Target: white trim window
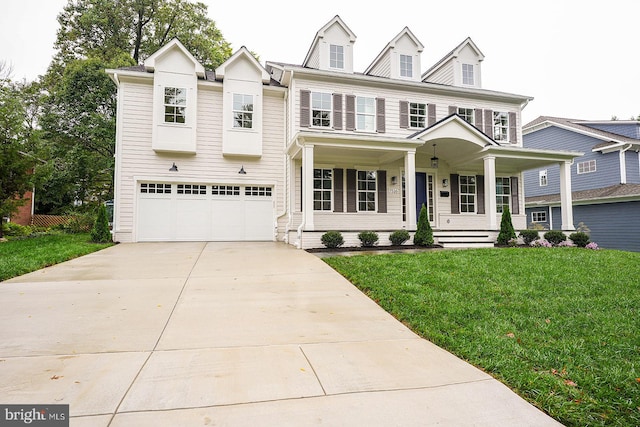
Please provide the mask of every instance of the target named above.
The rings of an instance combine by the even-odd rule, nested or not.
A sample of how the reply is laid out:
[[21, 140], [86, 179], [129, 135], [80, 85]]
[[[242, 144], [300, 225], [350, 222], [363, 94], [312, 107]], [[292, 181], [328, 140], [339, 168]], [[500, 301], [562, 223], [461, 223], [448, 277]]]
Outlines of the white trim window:
[[531, 214], [531, 218], [532, 222], [536, 223], [541, 222], [547, 222], [547, 212], [545, 211], [532, 211]]
[[577, 174], [584, 174], [589, 173], [596, 172], [596, 160], [594, 159], [577, 163]]
[[375, 98], [358, 96], [356, 99], [356, 129], [362, 131], [368, 131], [375, 132], [375, 109], [376, 105]]
[[332, 106], [331, 93], [312, 92], [311, 97], [312, 127], [331, 127], [331, 118]]
[[251, 129], [253, 126], [253, 95], [239, 94], [233, 94], [233, 124], [234, 128]]
[[329, 64], [330, 68], [340, 69], [344, 69], [344, 46], [331, 44], [329, 50], [330, 48], [330, 57]]
[[476, 209], [476, 189], [477, 185], [475, 176], [459, 175], [460, 213], [475, 213]]
[[475, 85], [474, 74], [474, 68], [473, 64], [467, 64], [463, 63], [462, 66], [462, 74], [463, 84], [466, 85]]
[[469, 124], [474, 125], [474, 109], [470, 108], [460, 108], [460, 106], [457, 110], [457, 114], [464, 120], [469, 123]]
[[327, 169], [323, 168], [321, 169], [314, 169], [313, 187], [314, 187], [313, 199], [314, 211], [332, 211], [332, 169]]
[[494, 129], [493, 134], [494, 140], [508, 142], [509, 132], [509, 116], [507, 112], [493, 111], [493, 117]]
[[511, 199], [510, 191], [511, 189], [511, 182], [509, 177], [496, 177], [496, 203], [497, 213], [502, 213], [506, 207], [510, 207]]
[[410, 128], [425, 128], [426, 124], [427, 114], [427, 105], [423, 103], [415, 103], [411, 102], [413, 103], [409, 103], [409, 122]]
[[376, 180], [377, 175], [376, 171], [357, 171], [357, 183], [358, 205], [358, 211], [365, 212], [376, 212], [376, 191], [377, 193]]
[[175, 123], [184, 124], [186, 119], [186, 96], [187, 92], [186, 88], [168, 87], [164, 87], [164, 123]]
[[402, 77], [406, 77], [410, 78], [413, 77], [413, 65], [412, 61], [413, 57], [409, 55], [406, 55], [400, 54], [400, 76]]
[[548, 184], [547, 169], [543, 170], [540, 170], [539, 173], [539, 186], [547, 186]]

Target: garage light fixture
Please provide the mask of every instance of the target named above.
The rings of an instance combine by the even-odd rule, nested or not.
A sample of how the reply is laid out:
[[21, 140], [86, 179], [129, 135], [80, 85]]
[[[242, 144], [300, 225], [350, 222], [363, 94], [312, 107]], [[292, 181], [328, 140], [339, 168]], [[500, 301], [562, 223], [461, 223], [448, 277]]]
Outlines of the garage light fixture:
[[176, 172], [178, 171], [178, 167], [176, 165], [174, 161], [173, 164], [171, 168], [170, 167], [169, 171]]
[[244, 167], [242, 164], [241, 168], [238, 173], [244, 175], [248, 174], [247, 173], [244, 169]]

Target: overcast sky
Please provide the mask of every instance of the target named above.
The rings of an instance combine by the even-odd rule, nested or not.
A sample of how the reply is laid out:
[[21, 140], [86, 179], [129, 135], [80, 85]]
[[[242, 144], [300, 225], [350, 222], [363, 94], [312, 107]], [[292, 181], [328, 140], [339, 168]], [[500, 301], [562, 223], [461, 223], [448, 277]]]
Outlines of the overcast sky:
[[[423, 72], [470, 35], [486, 57], [482, 65], [483, 88], [531, 96], [535, 98], [522, 112], [525, 123], [541, 115], [547, 115], [583, 119], [610, 119], [614, 114], [621, 120], [640, 115], [640, 0], [563, 0], [511, 1], [457, 0], [452, 1], [408, 0], [381, 3], [385, 8], [373, 6], [374, 2], [347, 0], [326, 0], [315, 2], [296, 0], [263, 1], [249, 0], [239, 1], [203, 0], [209, 7], [209, 15], [235, 50], [243, 45], [259, 55], [263, 65], [266, 60], [301, 64], [317, 30], [338, 14], [357, 36], [354, 52], [355, 71], [364, 71], [386, 44], [407, 25], [425, 47], [422, 57]], [[68, 0], [2, 0], [0, 19], [0, 58], [13, 66], [15, 79], [31, 80], [44, 73], [54, 52], [53, 45], [58, 24], [56, 17]]]

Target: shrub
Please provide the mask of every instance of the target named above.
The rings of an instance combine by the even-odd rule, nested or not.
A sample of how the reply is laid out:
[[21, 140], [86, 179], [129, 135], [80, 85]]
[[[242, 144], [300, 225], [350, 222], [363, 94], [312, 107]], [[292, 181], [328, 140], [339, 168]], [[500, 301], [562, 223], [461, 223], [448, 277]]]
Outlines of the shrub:
[[405, 242], [410, 239], [410, 234], [405, 230], [397, 230], [390, 234], [389, 239], [393, 245], [401, 245]]
[[414, 236], [414, 244], [420, 246], [430, 246], [434, 244], [433, 231], [430, 225], [428, 217], [428, 211], [425, 205], [423, 203], [420, 212], [417, 226], [417, 230]]
[[530, 244], [530, 246], [535, 247], [551, 247], [553, 246], [550, 242], [545, 239], [539, 239], [532, 241]]
[[566, 240], [561, 242], [556, 246], [561, 247], [572, 247], [577, 246], [570, 240]]
[[530, 245], [531, 243], [532, 242], [539, 239], [539, 232], [536, 230], [530, 229], [526, 229], [528, 230], [521, 230], [519, 234], [519, 235], [523, 240], [526, 245]]
[[549, 231], [544, 234], [544, 238], [553, 245], [556, 246], [562, 242], [566, 240], [566, 236], [562, 231], [552, 230], [550, 231]]
[[7, 236], [27, 236], [31, 234], [32, 230], [30, 226], [22, 226], [22, 225], [10, 222], [8, 222], [3, 224], [3, 234]]
[[68, 221], [61, 225], [61, 229], [65, 232], [71, 234], [87, 233], [91, 230], [95, 221], [95, 216], [89, 213], [81, 213], [77, 212], [70, 215]]
[[376, 232], [370, 231], [363, 231], [358, 234], [358, 237], [361, 242], [361, 246], [366, 247], [372, 247], [376, 245], [379, 239], [378, 235]]
[[516, 238], [515, 230], [513, 226], [510, 212], [508, 206], [505, 206], [503, 210], [502, 215], [500, 226], [500, 232], [497, 238], [497, 243], [500, 245], [507, 245], [510, 240]]
[[112, 242], [112, 238], [111, 233], [109, 229], [109, 224], [106, 211], [106, 207], [102, 204], [98, 207], [98, 213], [93, 227], [91, 231], [91, 240], [96, 243], [108, 243]]
[[594, 242], [590, 242], [584, 247], [587, 249], [597, 250], [599, 249], [598, 244]]
[[336, 248], [341, 246], [345, 243], [342, 234], [338, 231], [328, 231], [321, 236], [321, 241], [325, 247], [330, 248]]
[[589, 242], [589, 235], [585, 232], [575, 232], [571, 234], [570, 234], [569, 238], [576, 246], [581, 247], [585, 247]]
[[516, 238], [511, 238], [507, 243], [509, 247], [514, 247], [518, 246], [518, 239]]

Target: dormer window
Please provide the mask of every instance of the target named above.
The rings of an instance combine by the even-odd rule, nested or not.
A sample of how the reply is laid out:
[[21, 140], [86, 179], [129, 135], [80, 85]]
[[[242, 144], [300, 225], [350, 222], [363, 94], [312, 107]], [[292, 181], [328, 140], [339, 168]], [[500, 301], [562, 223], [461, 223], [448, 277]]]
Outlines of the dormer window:
[[235, 94], [233, 96], [233, 124], [234, 128], [240, 128], [249, 129], [253, 128], [253, 95]]
[[462, 64], [462, 70], [463, 84], [466, 85], [475, 85], [474, 76], [474, 66], [471, 64]]
[[331, 44], [330, 47], [330, 68], [340, 69], [344, 69], [344, 46]]
[[412, 60], [413, 60], [412, 56], [408, 55], [402, 55], [401, 53], [400, 58], [400, 76], [402, 77], [406, 77], [410, 78], [413, 77], [413, 67]]
[[177, 123], [184, 124], [186, 116], [186, 95], [187, 91], [185, 88], [165, 87], [164, 92], [164, 123]]

